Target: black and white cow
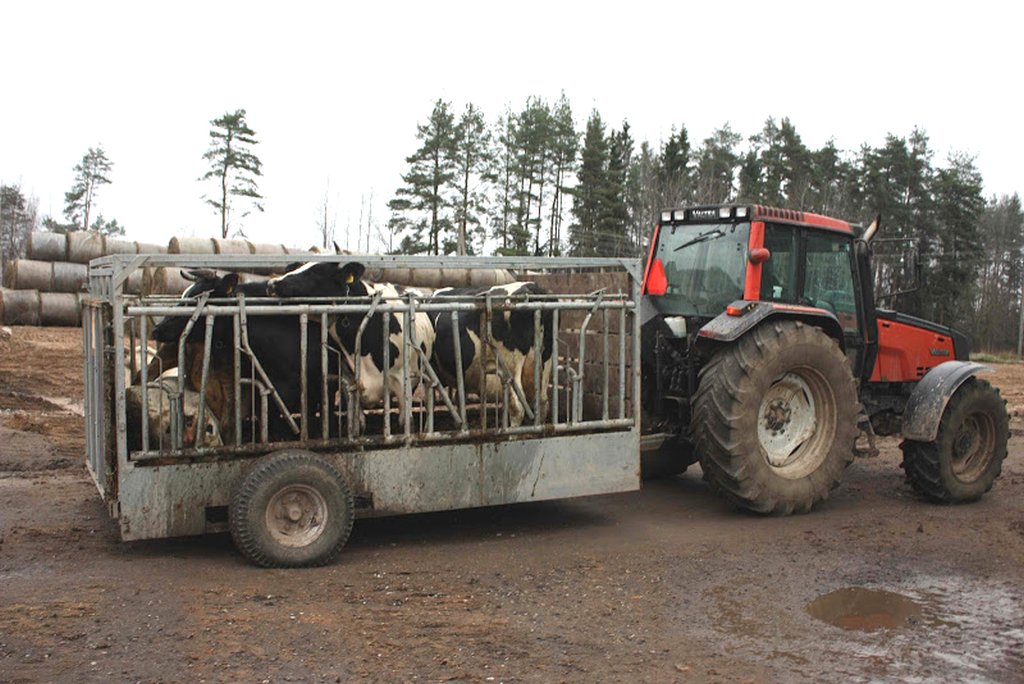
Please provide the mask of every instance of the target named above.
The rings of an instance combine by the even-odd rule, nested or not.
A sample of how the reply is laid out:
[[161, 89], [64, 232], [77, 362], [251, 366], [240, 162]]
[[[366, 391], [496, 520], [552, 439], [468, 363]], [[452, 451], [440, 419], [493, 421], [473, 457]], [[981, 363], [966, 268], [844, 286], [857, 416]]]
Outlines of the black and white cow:
[[[553, 318], [550, 311], [542, 311], [541, 384], [535, 387], [535, 337], [534, 312], [525, 310], [503, 310], [495, 305], [491, 323], [493, 350], [488, 352], [485, 368], [481, 328], [481, 311], [460, 313], [458, 327], [465, 392], [478, 392], [483, 375], [488, 400], [496, 400], [503, 396], [503, 386], [497, 374], [498, 361], [508, 376], [511, 383], [521, 391], [532, 409], [536, 393], [540, 392], [541, 422], [545, 419], [549, 403], [548, 396], [552, 367]], [[443, 288], [436, 291], [432, 298], [468, 297], [485, 300], [489, 294], [493, 304], [519, 302], [531, 295], [546, 295], [548, 291], [532, 282], [514, 282], [505, 285], [473, 288]], [[449, 311], [432, 314], [437, 339], [434, 349], [433, 363], [442, 381], [452, 387], [457, 382], [453, 316]], [[525, 411], [514, 388], [510, 393], [509, 422], [512, 427], [522, 425]]]
[[[384, 317], [380, 311], [370, 316], [361, 338], [359, 359], [355, 358], [357, 333], [365, 317], [363, 313], [341, 314], [331, 317], [330, 336], [341, 348], [353, 372], [358, 368], [360, 397], [363, 406], [380, 406], [387, 390], [397, 398], [399, 407], [405, 410], [402, 386], [403, 368], [407, 367], [414, 392], [422, 380], [423, 366], [431, 357], [435, 337], [429, 316], [421, 311], [413, 315], [410, 339], [422, 352], [407, 356], [403, 346], [404, 314], [390, 315], [387, 336], [389, 347], [389, 367], [384, 369]], [[307, 263], [269, 281], [266, 286], [271, 295], [282, 297], [382, 297], [382, 301], [394, 300], [410, 292], [423, 296], [418, 290], [388, 283], [372, 283], [362, 279], [366, 267], [356, 262], [345, 263], [320, 261]]]
[[[302, 366], [300, 319], [298, 315], [250, 315], [246, 321], [249, 346], [291, 415], [301, 411], [301, 378]], [[231, 316], [220, 316], [215, 320], [211, 345], [211, 362], [208, 380], [204, 389], [208, 405], [219, 420], [224, 439], [228, 441], [233, 433], [228, 428], [234, 418], [233, 374], [234, 334]], [[189, 289], [192, 297], [208, 292], [212, 299], [233, 298], [241, 291], [248, 297], [268, 297], [267, 282], [240, 284], [238, 274], [230, 273], [222, 277], [207, 271]], [[308, 323], [307, 335], [308, 345], [306, 359], [308, 419], [321, 411], [322, 395], [320, 389], [323, 377], [320, 354], [316, 352], [316, 341], [320, 339], [319, 322], [312, 316]], [[201, 385], [203, 348], [207, 327], [198, 321], [187, 338], [186, 370], [191, 386], [197, 388]], [[271, 402], [268, 418], [268, 436], [271, 441], [295, 439], [295, 433], [275, 402]], [[154, 338], [160, 341], [177, 341], [184, 329], [188, 317], [169, 317], [154, 329]], [[248, 355], [243, 353], [241, 371], [244, 378], [252, 373], [252, 364]], [[331, 365], [333, 355], [329, 355], [328, 376], [337, 376], [336, 362]], [[324, 407], [321, 419], [329, 415], [330, 407]], [[333, 396], [336, 386], [332, 388], [329, 381], [329, 395]], [[242, 408], [246, 409], [248, 402], [242, 396]]]

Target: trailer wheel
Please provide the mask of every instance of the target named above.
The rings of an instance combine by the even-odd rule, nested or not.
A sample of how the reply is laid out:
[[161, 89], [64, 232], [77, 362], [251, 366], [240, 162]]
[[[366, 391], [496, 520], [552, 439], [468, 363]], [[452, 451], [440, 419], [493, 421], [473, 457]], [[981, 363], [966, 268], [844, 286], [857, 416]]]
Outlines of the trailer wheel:
[[354, 502], [351, 488], [343, 476], [327, 461], [311, 453], [297, 450], [286, 450], [271, 454], [258, 461], [235, 490], [229, 509], [230, 529], [235, 545], [248, 560], [263, 567], [298, 567], [324, 565], [330, 562], [345, 544], [351, 532], [354, 516]]
[[901, 443], [904, 459], [902, 465], [909, 483], [916, 492], [933, 501], [943, 503], [967, 502], [977, 500], [990, 490], [1001, 471], [1002, 464], [1007, 454], [1007, 443], [1009, 435], [1009, 421], [1004, 402], [998, 390], [984, 380], [975, 377], [968, 380], [954, 393], [943, 412], [936, 440], [932, 442], [905, 440]]
[[820, 330], [797, 321], [777, 321], [758, 326], [735, 343], [718, 351], [701, 371], [698, 389], [695, 393], [691, 428], [705, 479], [718, 492], [738, 506], [758, 513], [785, 514], [807, 511], [827, 497], [853, 459], [859, 406], [855, 384], [847, 359], [835, 341]]

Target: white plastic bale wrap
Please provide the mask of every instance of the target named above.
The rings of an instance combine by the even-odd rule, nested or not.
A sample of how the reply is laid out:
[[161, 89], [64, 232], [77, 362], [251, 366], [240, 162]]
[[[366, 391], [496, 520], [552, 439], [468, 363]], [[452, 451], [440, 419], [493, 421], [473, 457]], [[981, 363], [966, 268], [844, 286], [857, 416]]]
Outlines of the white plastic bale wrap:
[[39, 317], [41, 325], [50, 326], [76, 327], [81, 325], [81, 299], [79, 294], [67, 293], [40, 293], [39, 297], [40, 307], [40, 313]]
[[213, 239], [215, 253], [227, 255], [250, 255], [254, 253], [251, 242], [244, 240], [235, 240]]
[[52, 267], [52, 282], [49, 291], [60, 293], [77, 293], [86, 288], [88, 277], [88, 266], [83, 264], [64, 262], [53, 262]]
[[164, 254], [168, 253], [168, 247], [165, 245], [160, 245], [149, 243], [138, 242], [137, 245], [139, 254]]
[[167, 250], [169, 254], [216, 254], [214, 239], [208, 238], [173, 237], [169, 242]]
[[36, 326], [40, 325], [40, 304], [39, 299], [40, 295], [37, 290], [20, 290], [0, 289], [0, 323], [7, 325], [21, 325]]
[[12, 261], [6, 270], [4, 286], [15, 290], [49, 290], [52, 286], [52, 263], [25, 259]]
[[45, 231], [34, 231], [29, 234], [27, 249], [27, 255], [29, 259], [40, 261], [64, 261], [67, 257], [67, 238], [66, 234], [53, 233]]
[[105, 238], [104, 255], [123, 254], [138, 254], [138, 242], [112, 238], [108, 236]]
[[106, 255], [105, 236], [96, 232], [86, 231], [76, 231], [68, 234], [67, 253], [67, 261], [82, 264], [87, 264], [93, 259]]

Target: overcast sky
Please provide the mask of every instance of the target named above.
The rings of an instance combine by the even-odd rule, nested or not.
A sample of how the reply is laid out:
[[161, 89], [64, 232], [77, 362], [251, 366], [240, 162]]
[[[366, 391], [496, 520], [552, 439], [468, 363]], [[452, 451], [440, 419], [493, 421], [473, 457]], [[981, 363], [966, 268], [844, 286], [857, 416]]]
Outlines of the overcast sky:
[[1024, 149], [1019, 128], [1021, 7], [1014, 3], [788, 2], [560, 3], [555, 1], [366, 3], [56, 2], [5, 2], [0, 57], [4, 72], [4, 97], [0, 112], [0, 180], [39, 198], [40, 212], [60, 218], [75, 165], [90, 146], [102, 145], [113, 165], [112, 184], [101, 188], [95, 208], [108, 219], [116, 218], [134, 239], [164, 242], [172, 235], [216, 235], [220, 219], [201, 199], [210, 119], [242, 107], [260, 142], [266, 212], [242, 221], [250, 239], [306, 246], [316, 241], [316, 223], [327, 187], [340, 241], [358, 224], [361, 202], [373, 195], [374, 221], [386, 222], [386, 203], [399, 184], [405, 158], [416, 149], [415, 131], [439, 97], [451, 102], [456, 112], [472, 101], [493, 121], [508, 105], [517, 110], [534, 94], [553, 102], [564, 91], [572, 102], [578, 130], [595, 107], [611, 127], [628, 118], [635, 139], [658, 145], [675, 126], [685, 123], [695, 144], [726, 122], [745, 137], [757, 132], [767, 117], [790, 117], [807, 146], [818, 147], [833, 137], [841, 150], [882, 144], [887, 133], [907, 136], [916, 125], [927, 131], [939, 165], [951, 150], [974, 154], [989, 196], [1024, 190], [1017, 169]]

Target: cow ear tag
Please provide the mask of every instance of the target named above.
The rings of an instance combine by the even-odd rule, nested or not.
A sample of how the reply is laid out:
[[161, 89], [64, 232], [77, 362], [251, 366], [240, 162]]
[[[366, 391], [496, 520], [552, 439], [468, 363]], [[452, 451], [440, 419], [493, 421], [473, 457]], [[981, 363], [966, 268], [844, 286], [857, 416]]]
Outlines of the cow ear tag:
[[234, 293], [235, 289], [236, 288], [232, 285], [227, 286], [227, 293], [228, 295], [232, 295]]
[[347, 283], [345, 284], [351, 284], [354, 282], [355, 278], [353, 274], [349, 273], [346, 278], [345, 282]]

